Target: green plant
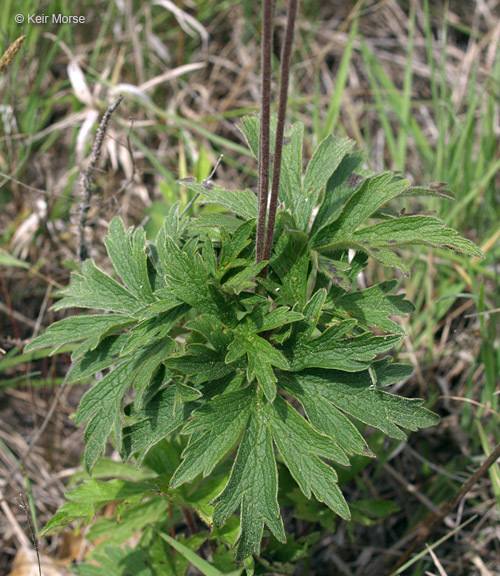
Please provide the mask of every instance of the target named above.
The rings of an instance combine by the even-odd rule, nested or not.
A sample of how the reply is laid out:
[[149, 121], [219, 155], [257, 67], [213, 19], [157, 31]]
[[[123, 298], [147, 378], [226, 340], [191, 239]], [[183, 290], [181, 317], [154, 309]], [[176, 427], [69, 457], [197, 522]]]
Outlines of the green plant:
[[[351, 516], [339, 486], [335, 466], [349, 466], [351, 456], [373, 456], [352, 418], [394, 438], [406, 439], [405, 431], [435, 425], [438, 417], [422, 406], [424, 400], [403, 398], [381, 390], [411, 375], [412, 367], [393, 362], [392, 354], [404, 332], [392, 318], [412, 312], [412, 303], [393, 293], [395, 280], [361, 289], [357, 281], [371, 259], [409, 274], [408, 268], [395, 250], [417, 245], [444, 247], [478, 257], [481, 250], [434, 217], [397, 213], [387, 205], [392, 199], [418, 195], [439, 196], [440, 190], [415, 186], [388, 171], [377, 175], [362, 168], [364, 159], [349, 139], [327, 135], [318, 145], [302, 175], [303, 125], [294, 124], [283, 139], [287, 71], [285, 65], [277, 120], [270, 119], [268, 98], [261, 117], [244, 116], [240, 127], [259, 165], [259, 199], [249, 190], [227, 191], [212, 183], [183, 182], [205, 204], [221, 205], [230, 215], [211, 214], [180, 218], [178, 205], [172, 206], [154, 242], [147, 242], [143, 228], [126, 230], [121, 219], [113, 218], [104, 244], [120, 283], [87, 259], [53, 309], [84, 308], [105, 313], [70, 317], [56, 323], [26, 347], [27, 352], [73, 344], [73, 365], [67, 381], [75, 382], [108, 370], [83, 397], [76, 416], [77, 423], [87, 422], [84, 463], [88, 472], [106, 468], [68, 494], [68, 500], [44, 530], [48, 533], [76, 519], [92, 520], [96, 510], [111, 502], [122, 501], [116, 512], [120, 525], [111, 531], [111, 537], [95, 551], [95, 558], [118, 573], [184, 573], [191, 552], [210, 537], [214, 560], [223, 572], [239, 569], [228, 550], [237, 543], [236, 559], [252, 570], [252, 556], [259, 554], [265, 525], [279, 543], [287, 541], [278, 503], [278, 470], [285, 471], [307, 499], [312, 496], [344, 519]], [[194, 533], [177, 549], [183, 558], [173, 555], [166, 532], [183, 517], [193, 529], [192, 509], [209, 525], [211, 533]], [[110, 435], [124, 460], [134, 460], [141, 474], [125, 463], [108, 469], [101, 459]], [[121, 550], [117, 546], [135, 532], [143, 532], [136, 550]], [[110, 520], [103, 519], [90, 529], [94, 539], [110, 532]], [[270, 50], [264, 50], [264, 77], [270, 76]], [[288, 562], [301, 556], [289, 541]], [[83, 565], [80, 574], [99, 574], [98, 569]], [[273, 184], [268, 216], [267, 188], [271, 176]], [[199, 570], [215, 574], [208, 566], [200, 563]], [[268, 161], [274, 150], [274, 175]], [[303, 539], [299, 547], [304, 551], [309, 543]], [[240, 508], [240, 520], [231, 516]], [[270, 28], [263, 30], [269, 43]]]
[[[230, 191], [194, 183], [185, 184], [200, 194], [200, 202], [219, 204], [235, 215], [179, 219], [177, 206], [172, 207], [154, 243], [147, 243], [142, 229], [126, 230], [118, 217], [111, 222], [105, 245], [121, 284], [97, 268], [91, 259], [85, 262], [53, 309], [82, 308], [105, 310], [105, 314], [72, 316], [56, 323], [27, 346], [27, 352], [75, 343], [70, 383], [109, 368], [109, 372], [84, 395], [77, 413], [77, 423], [87, 422], [85, 465], [90, 473], [104, 451], [110, 432], [124, 458], [142, 464], [151, 448], [176, 431], [189, 438], [180, 463], [169, 476], [167, 494], [210, 475], [238, 449], [230, 474], [225, 470], [213, 506], [205, 518], [218, 528], [241, 506], [241, 533], [238, 560], [258, 553], [265, 523], [280, 541], [286, 540], [277, 502], [277, 453], [307, 498], [313, 495], [341, 516], [349, 519], [349, 510], [338, 487], [335, 470], [327, 461], [347, 466], [350, 455], [371, 453], [349, 416], [377, 428], [394, 438], [405, 439], [402, 427], [412, 430], [435, 424], [438, 418], [422, 406], [422, 400], [406, 399], [383, 392], [381, 388], [406, 378], [413, 368], [392, 362], [389, 352], [397, 346], [403, 331], [389, 316], [404, 315], [413, 309], [403, 296], [390, 294], [394, 281], [357, 290], [356, 283], [370, 256], [380, 263], [407, 270], [394, 248], [418, 244], [449, 247], [471, 255], [481, 255], [476, 247], [432, 216], [400, 216], [383, 207], [393, 198], [415, 194], [435, 194], [434, 190], [413, 187], [389, 173], [354, 178], [363, 160], [350, 141], [328, 136], [317, 148], [301, 178], [303, 126], [296, 124], [289, 131], [284, 149], [280, 192], [282, 207], [279, 211], [270, 261], [255, 262], [255, 230], [258, 200], [250, 190]], [[241, 124], [252, 151], [258, 151], [258, 118], [246, 116]], [[258, 276], [268, 263], [268, 276]], [[367, 224], [368, 218], [378, 218], [379, 222]], [[348, 248], [357, 250], [349, 260]], [[132, 385], [134, 399], [126, 394]]]

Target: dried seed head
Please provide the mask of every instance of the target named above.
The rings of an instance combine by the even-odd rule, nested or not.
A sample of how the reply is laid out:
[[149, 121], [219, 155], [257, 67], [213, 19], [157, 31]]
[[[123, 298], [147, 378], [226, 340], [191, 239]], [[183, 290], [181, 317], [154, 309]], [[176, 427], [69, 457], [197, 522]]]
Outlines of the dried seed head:
[[0, 59], [0, 75], [7, 68], [10, 63], [14, 58], [16, 54], [19, 50], [26, 36], [22, 35], [11, 44], [7, 49]]

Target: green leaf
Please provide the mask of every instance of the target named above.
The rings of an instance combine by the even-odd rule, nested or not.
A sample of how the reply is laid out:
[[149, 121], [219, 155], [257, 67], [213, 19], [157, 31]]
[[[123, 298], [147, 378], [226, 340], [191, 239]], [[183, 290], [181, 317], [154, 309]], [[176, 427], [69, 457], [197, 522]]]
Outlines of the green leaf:
[[[186, 546], [174, 539], [170, 536], [160, 531], [158, 535], [171, 545], [178, 552], [205, 576], [228, 576], [228, 573], [222, 573], [208, 562], [196, 554]], [[237, 576], [241, 574], [241, 570], [231, 573], [231, 576]]]
[[114, 332], [121, 330], [134, 323], [134, 319], [124, 317], [117, 314], [109, 314], [107, 315], [94, 315], [70, 317], [54, 323], [41, 335], [32, 340], [24, 349], [27, 352], [44, 348], [53, 348], [51, 355], [55, 353], [60, 346], [76, 341], [83, 340], [87, 340], [86, 344], [87, 348], [91, 350], [95, 348], [104, 337]]
[[209, 214], [201, 214], [199, 218], [190, 220], [189, 225], [189, 232], [197, 235], [201, 230], [209, 228], [219, 229], [224, 228], [229, 231], [234, 232], [241, 226], [242, 220], [233, 216], [230, 216], [222, 214]]
[[[303, 319], [303, 315], [298, 312], [290, 310], [290, 308], [286, 306], [282, 306], [274, 309], [269, 312], [265, 311], [263, 306], [255, 307], [251, 314], [245, 317], [244, 321], [248, 322], [245, 330], [257, 332], [263, 332], [273, 330], [294, 322], [296, 322]], [[264, 306], [269, 307], [269, 303], [267, 300]]]
[[404, 316], [414, 310], [413, 305], [401, 295], [387, 295], [396, 285], [398, 281], [394, 281], [378, 284], [364, 290], [354, 291], [330, 300], [325, 308], [339, 313], [341, 311], [360, 322], [363, 327], [378, 327], [385, 331], [404, 335], [404, 329], [389, 318], [390, 315]]
[[114, 426], [117, 435], [118, 445], [121, 445], [122, 422], [121, 403], [126, 390], [136, 380], [137, 387], [144, 387], [149, 381], [155, 369], [163, 357], [169, 353], [169, 348], [161, 340], [154, 342], [147, 347], [142, 348], [134, 353], [119, 364], [83, 396], [77, 411], [76, 421], [77, 425], [85, 421], [90, 420], [85, 433], [86, 448], [84, 462], [86, 470], [91, 471], [97, 460], [104, 450], [107, 438]]
[[332, 174], [337, 168], [345, 154], [353, 147], [354, 142], [347, 138], [340, 138], [329, 135], [319, 143], [308, 165], [304, 179], [303, 186], [303, 193], [300, 199], [300, 203], [296, 204], [297, 224], [301, 230], [305, 230], [308, 226], [312, 211], [316, 204], [323, 188]]
[[213, 182], [210, 189], [201, 184], [194, 182], [188, 182], [183, 184], [189, 189], [200, 193], [199, 202], [202, 204], [215, 204], [223, 207], [237, 215], [241, 216], [246, 220], [257, 218], [257, 198], [253, 192], [249, 190], [242, 190], [238, 191], [230, 190], [225, 190]]
[[114, 479], [106, 481], [97, 480], [92, 478], [87, 478], [82, 485], [67, 493], [65, 497], [71, 502], [80, 503], [88, 502], [94, 505], [95, 509], [102, 507], [110, 503], [128, 499], [129, 498], [140, 495], [155, 488], [155, 483], [139, 482], [133, 482], [120, 479]]
[[303, 309], [304, 321], [297, 323], [294, 327], [292, 337], [289, 344], [293, 346], [299, 347], [304, 343], [308, 341], [314, 332], [322, 312], [327, 295], [326, 290], [321, 289], [314, 293]]
[[401, 382], [408, 379], [412, 374], [414, 370], [413, 365], [405, 364], [393, 363], [392, 358], [393, 357], [387, 356], [376, 361], [371, 364], [372, 373], [370, 377], [371, 382], [375, 379], [377, 387], [384, 387]]
[[[77, 569], [78, 576], [101, 576], [105, 574], [108, 576], [123, 576], [127, 574], [132, 574], [135, 576], [157, 576], [157, 573], [151, 565], [151, 560], [147, 551], [136, 547], [132, 548], [127, 545], [124, 549], [117, 546], [106, 546], [92, 553], [92, 560], [100, 565], [86, 563], [80, 564]], [[174, 572], [165, 572], [165, 576], [174, 576]]]
[[[256, 114], [252, 114], [241, 117], [241, 124], [237, 126], [240, 131], [244, 136], [251, 151], [255, 159], [258, 159], [259, 138], [260, 128], [260, 117]], [[270, 151], [272, 155], [274, 153], [276, 136], [277, 118], [277, 114], [272, 114], [270, 124]]]
[[90, 420], [84, 436], [86, 443], [84, 462], [86, 470], [90, 472], [98, 459], [104, 451], [107, 439], [114, 425], [120, 422], [120, 406], [123, 396], [136, 372], [136, 358], [129, 358], [120, 364], [84, 395], [78, 408], [76, 421], [77, 425], [85, 421]]
[[63, 528], [75, 521], [80, 520], [84, 520], [87, 524], [92, 520], [95, 514], [95, 508], [93, 504], [89, 502], [67, 502], [61, 506], [43, 529], [41, 533], [43, 536], [59, 532]]
[[228, 348], [228, 352], [226, 356], [226, 362], [232, 362], [246, 353], [248, 360], [248, 365], [247, 376], [250, 382], [255, 377], [265, 394], [270, 403], [273, 401], [276, 395], [276, 379], [272, 367], [273, 366], [286, 370], [290, 367], [284, 356], [268, 342], [256, 334], [251, 332], [247, 333], [236, 333], [233, 341]]
[[218, 528], [239, 506], [241, 510], [241, 533], [238, 546], [237, 560], [242, 560], [254, 554], [258, 556], [265, 523], [280, 542], [285, 542], [285, 535], [277, 499], [278, 477], [271, 435], [265, 420], [265, 413], [261, 404], [255, 403], [242, 439], [229, 481], [224, 490], [214, 501], [214, 523]]
[[449, 200], [455, 201], [456, 198], [452, 191], [448, 189], [444, 186], [440, 185], [435, 187], [425, 186], [411, 186], [403, 192], [401, 196], [425, 196], [440, 197]]
[[294, 305], [298, 301], [301, 306], [305, 305], [307, 294], [307, 287], [310, 258], [309, 248], [306, 234], [298, 231], [292, 231], [280, 235], [275, 248], [275, 254], [270, 261], [270, 266], [280, 280], [280, 284], [278, 293], [274, 295], [278, 302]]
[[186, 228], [187, 224], [187, 218], [179, 219], [179, 203], [175, 203], [169, 210], [167, 215], [164, 220], [162, 228], [165, 236], [172, 238], [175, 243], [179, 242]]
[[483, 257], [481, 250], [472, 242], [459, 236], [457, 231], [447, 227], [440, 219], [424, 216], [410, 216], [382, 222], [355, 232], [352, 237], [355, 241], [371, 248], [391, 247], [408, 244], [421, 245], [428, 245], [438, 247], [447, 247], [472, 256]]
[[208, 381], [216, 380], [225, 376], [234, 370], [234, 366], [225, 363], [219, 352], [208, 347], [202, 344], [191, 344], [188, 348], [188, 353], [170, 356], [164, 363], [167, 368], [178, 371], [188, 376], [193, 383], [198, 384]]
[[[279, 197], [295, 220], [297, 212], [296, 207], [299, 206], [302, 200], [302, 157], [303, 135], [303, 123], [295, 123], [287, 134], [287, 139], [285, 139], [282, 151], [282, 165], [280, 179]], [[298, 226], [297, 222], [294, 223]]]
[[365, 180], [359, 189], [349, 198], [340, 215], [337, 219], [321, 229], [312, 239], [312, 247], [318, 250], [322, 250], [345, 239], [349, 239], [358, 227], [379, 208], [391, 199], [401, 194], [410, 184], [405, 180], [395, 180], [392, 173], [387, 172]]
[[255, 387], [247, 387], [246, 389], [221, 395], [206, 404], [194, 412], [193, 418], [183, 429], [183, 434], [192, 434], [190, 442], [182, 454], [183, 461], [175, 473], [171, 481], [171, 485], [174, 489], [183, 483], [194, 479], [197, 475], [201, 474], [205, 477], [212, 471], [214, 467], [235, 444], [247, 422], [250, 415], [250, 408], [255, 396]]
[[150, 343], [154, 338], [159, 339], [164, 338], [175, 325], [181, 317], [189, 311], [189, 307], [184, 304], [178, 305], [164, 312], [163, 311], [138, 323], [130, 332], [126, 343], [120, 353], [123, 356], [134, 350]]
[[249, 290], [255, 286], [255, 279], [261, 271], [267, 264], [267, 261], [263, 260], [257, 263], [251, 262], [241, 271], [232, 276], [227, 280], [223, 284], [224, 289], [229, 289], [236, 294], [240, 294], [244, 290]]
[[186, 402], [192, 402], [197, 400], [203, 395], [200, 391], [193, 387], [177, 381], [176, 385], [176, 392], [175, 401], [176, 405], [183, 404]]
[[175, 296], [167, 286], [156, 291], [155, 295], [159, 300], [149, 305], [140, 312], [139, 315], [140, 320], [144, 320], [148, 318], [155, 317], [162, 313], [167, 312], [182, 304], [182, 301]]
[[352, 416], [363, 422], [380, 430], [391, 437], [402, 440], [406, 439], [406, 435], [398, 426], [414, 431], [418, 429], [435, 425], [439, 420], [438, 416], [421, 406], [423, 401], [419, 399], [407, 399], [384, 392], [375, 388], [367, 372], [358, 374], [351, 374], [334, 370], [316, 370], [297, 373], [294, 377], [307, 396], [314, 395], [322, 396], [325, 400], [343, 412]]
[[251, 219], [244, 223], [230, 236], [223, 230], [221, 230], [222, 236], [222, 246], [220, 255], [219, 266], [223, 271], [228, 264], [229, 264], [238, 257], [238, 255], [251, 243], [251, 236], [255, 226], [255, 220]]
[[82, 350], [76, 349], [73, 354], [73, 359], [78, 359], [70, 373], [68, 379], [68, 383], [72, 383], [84, 379], [117, 363], [117, 358], [126, 343], [128, 336], [127, 334], [109, 336], [103, 339], [93, 350], [89, 350], [85, 341]]
[[331, 282], [345, 291], [349, 291], [351, 288], [351, 284], [348, 272], [351, 267], [350, 263], [332, 259], [321, 255], [314, 251], [311, 256], [315, 259], [316, 265], [319, 271], [327, 277]]
[[322, 389], [320, 386], [315, 387], [307, 385], [306, 374], [300, 376], [300, 385], [295, 375], [287, 374], [280, 377], [280, 387], [300, 401], [310, 422], [316, 429], [336, 443], [348, 454], [356, 454], [364, 456], [372, 455], [365, 441], [357, 429], [345, 415], [324, 398], [321, 393]]
[[355, 337], [347, 339], [341, 338], [354, 327], [355, 321], [347, 320], [325, 330], [321, 335], [298, 346], [292, 351], [293, 357], [290, 364], [293, 371], [297, 371], [307, 368], [327, 368], [355, 372], [367, 370], [367, 362], [374, 359], [376, 355], [391, 349], [399, 342], [401, 336], [373, 336], [368, 332]]
[[311, 236], [315, 235], [318, 230], [337, 219], [347, 201], [359, 188], [364, 178], [356, 178], [356, 174], [362, 167], [364, 160], [364, 154], [361, 152], [354, 153], [345, 155], [335, 171], [334, 171], [327, 184], [324, 198], [314, 219], [313, 225], [311, 229]]
[[382, 248], [377, 248], [352, 242], [351, 247], [358, 249], [364, 252], [382, 265], [392, 267], [402, 271], [405, 277], [409, 277], [409, 269], [402, 259], [391, 250]]
[[95, 554], [95, 550], [101, 550], [110, 545], [121, 545], [130, 538], [149, 526], [164, 522], [168, 513], [167, 508], [167, 502], [165, 498], [161, 496], [149, 493], [146, 501], [132, 501], [127, 507], [123, 507], [119, 513], [119, 517], [111, 518], [100, 517], [95, 524], [91, 526], [85, 537], [90, 540], [100, 540], [93, 552]]
[[199, 333], [218, 351], [225, 354], [227, 348], [233, 339], [234, 337], [232, 332], [227, 329], [217, 316], [206, 314], [202, 314], [187, 323], [186, 327]]
[[138, 300], [127, 290], [110, 277], [96, 267], [93, 260], [89, 259], [82, 264], [82, 275], [74, 272], [71, 275], [71, 284], [60, 293], [65, 297], [51, 307], [54, 311], [74, 307], [95, 309], [121, 313], [130, 316], [140, 309], [145, 304]]
[[173, 385], [159, 391], [145, 406], [138, 410], [132, 411], [130, 414], [137, 422], [123, 429], [123, 445], [122, 450], [124, 458], [130, 458], [132, 454], [136, 456], [137, 465], [141, 464], [149, 450], [169, 434], [176, 430], [188, 420], [193, 410], [199, 405], [195, 402], [185, 403], [176, 409], [176, 389]]
[[179, 249], [171, 238], [167, 237], [165, 240], [166, 250], [165, 260], [161, 263], [165, 272], [169, 287], [177, 298], [204, 313], [213, 314], [217, 315], [219, 308], [215, 302], [213, 297], [213, 293], [210, 291], [208, 274], [199, 254], [193, 259], [185, 252]]
[[337, 473], [321, 459], [324, 458], [334, 460], [347, 465], [349, 461], [341, 449], [329, 438], [322, 435], [314, 429], [281, 397], [277, 396], [273, 405], [268, 405], [266, 412], [269, 418], [273, 438], [290, 472], [300, 487], [305, 496], [310, 498], [312, 492], [318, 501], [323, 502], [335, 512], [345, 519], [350, 519], [349, 509], [337, 484]]
[[249, 115], [241, 117], [241, 123], [238, 127], [244, 136], [247, 142], [248, 146], [252, 153], [255, 159], [258, 159], [259, 139], [260, 127], [260, 123], [259, 116], [255, 115]]
[[147, 259], [145, 251], [145, 236], [143, 228], [138, 228], [132, 238], [132, 227], [126, 232], [121, 218], [117, 216], [111, 222], [109, 226], [109, 234], [104, 240], [108, 254], [112, 262], [115, 269], [120, 276], [129, 292], [134, 295], [137, 299], [146, 303], [154, 302], [154, 298], [149, 281], [147, 266]]

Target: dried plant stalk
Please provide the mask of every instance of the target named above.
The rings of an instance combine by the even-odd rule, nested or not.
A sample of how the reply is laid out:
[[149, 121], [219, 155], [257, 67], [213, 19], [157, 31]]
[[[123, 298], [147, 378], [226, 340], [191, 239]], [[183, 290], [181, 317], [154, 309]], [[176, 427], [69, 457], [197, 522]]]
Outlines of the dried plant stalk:
[[93, 184], [92, 173], [100, 157], [102, 145], [107, 129], [110, 117], [124, 98], [120, 95], [107, 109], [103, 116], [96, 134], [96, 138], [93, 146], [89, 163], [85, 170], [83, 171], [81, 179], [82, 197], [79, 208], [78, 231], [78, 253], [79, 261], [82, 262], [88, 258], [89, 252], [88, 246], [85, 237], [85, 228], [92, 195], [92, 188]]

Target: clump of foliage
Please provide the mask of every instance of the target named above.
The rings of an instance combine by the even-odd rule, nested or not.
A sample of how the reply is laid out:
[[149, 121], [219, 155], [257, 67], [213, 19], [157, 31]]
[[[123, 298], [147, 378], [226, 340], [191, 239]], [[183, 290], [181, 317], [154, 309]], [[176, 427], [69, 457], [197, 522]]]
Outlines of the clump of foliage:
[[[411, 187], [408, 181], [387, 173], [362, 176], [362, 154], [353, 151], [351, 140], [329, 136], [318, 145], [302, 177], [302, 124], [291, 127], [284, 147], [279, 209], [271, 259], [255, 262], [256, 197], [250, 190], [228, 191], [216, 185], [185, 184], [200, 194], [200, 202], [220, 205], [232, 213], [179, 219], [178, 206], [173, 206], [154, 242], [147, 242], [143, 228], [126, 230], [118, 217], [111, 222], [105, 246], [121, 284], [87, 259], [53, 309], [84, 308], [106, 312], [69, 317], [56, 323], [27, 346], [28, 351], [49, 347], [54, 350], [75, 341], [70, 383], [109, 370], [83, 397], [77, 412], [77, 423], [87, 422], [85, 466], [90, 473], [103, 453], [110, 432], [123, 458], [142, 466], [154, 446], [166, 447], [165, 438], [188, 439], [175, 470], [160, 463], [156, 482], [114, 493], [109, 498], [149, 497], [152, 487], [175, 501], [178, 489], [199, 484], [203, 478], [218, 478], [201, 515], [208, 525], [220, 529], [239, 507], [241, 519], [237, 558], [241, 560], [258, 553], [265, 524], [279, 541], [286, 541], [278, 504], [278, 462], [285, 467], [308, 499], [312, 496], [346, 519], [351, 513], [339, 488], [333, 463], [348, 466], [350, 456], [372, 454], [350, 417], [381, 430], [392, 438], [405, 439], [405, 431], [433, 425], [439, 420], [416, 399], [406, 399], [381, 390], [409, 376], [412, 367], [395, 363], [388, 353], [396, 347], [404, 330], [390, 318], [412, 312], [412, 304], [401, 295], [391, 295], [395, 280], [359, 290], [355, 281], [367, 265], [368, 257], [408, 272], [396, 248], [411, 245], [445, 246], [470, 255], [481, 255], [479, 249], [433, 216], [404, 216], [387, 208], [388, 201], [403, 196], [440, 193], [432, 189]], [[258, 149], [258, 118], [244, 117], [241, 127], [254, 154]], [[75, 518], [71, 508], [60, 511], [48, 528]], [[155, 459], [171, 459], [172, 448], [155, 450]], [[85, 516], [93, 516], [95, 505], [91, 497], [85, 506]]]
[[[107, 275], [89, 258], [75, 274], [53, 309], [81, 308], [103, 312], [70, 317], [56, 323], [27, 346], [28, 351], [74, 344], [69, 383], [107, 372], [84, 394], [76, 415], [77, 424], [87, 422], [84, 464], [93, 477], [68, 494], [68, 500], [45, 529], [47, 533], [80, 518], [90, 522], [97, 510], [110, 502], [121, 501], [116, 513], [119, 523], [104, 518], [91, 528], [89, 537], [112, 534], [93, 554], [112, 574], [183, 574], [190, 560], [205, 574], [220, 574], [239, 569], [230, 550], [236, 545], [236, 558], [252, 572], [253, 556], [259, 555], [266, 526], [272, 536], [266, 551], [276, 566], [301, 559], [313, 540], [287, 541], [278, 500], [278, 478], [284, 479], [290, 493], [297, 486], [305, 498], [322, 502], [337, 515], [348, 520], [351, 514], [338, 484], [337, 466], [347, 467], [355, 456], [373, 456], [356, 422], [367, 424], [396, 439], [406, 439], [406, 432], [437, 424], [438, 417], [422, 406], [424, 400], [401, 398], [382, 389], [411, 375], [412, 367], [393, 362], [392, 354], [404, 331], [392, 318], [412, 312], [412, 303], [393, 293], [395, 280], [360, 289], [358, 279], [370, 260], [409, 273], [397, 250], [419, 245], [450, 248], [472, 256], [482, 256], [479, 249], [435, 217], [403, 214], [390, 209], [392, 199], [418, 195], [443, 195], [442, 190], [415, 186], [390, 172], [375, 174], [363, 168], [363, 154], [353, 151], [353, 141], [329, 135], [318, 144], [303, 173], [303, 125], [293, 124], [284, 138], [285, 84], [277, 119], [271, 122], [268, 102], [261, 115], [242, 118], [241, 129], [259, 165], [259, 192], [226, 190], [213, 183], [183, 182], [205, 203], [224, 207], [224, 213], [202, 213], [198, 219], [179, 215], [179, 205], [173, 205], [154, 242], [147, 242], [143, 228], [126, 230], [120, 217], [111, 221], [105, 245], [117, 278]], [[193, 509], [210, 530], [176, 541], [166, 533], [183, 517], [193, 529]], [[138, 469], [101, 460], [110, 434], [124, 461], [133, 461]], [[192, 554], [208, 538], [212, 544], [212, 566]], [[118, 545], [137, 532], [143, 533], [136, 550], [122, 550]], [[80, 574], [100, 574], [90, 565], [79, 567]], [[269, 209], [267, 195], [269, 178], [273, 183]], [[273, 175], [268, 156], [274, 152]]]

